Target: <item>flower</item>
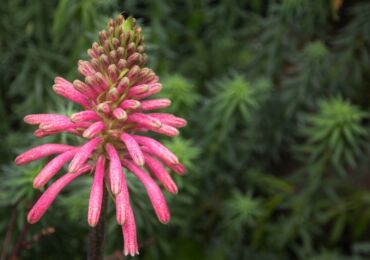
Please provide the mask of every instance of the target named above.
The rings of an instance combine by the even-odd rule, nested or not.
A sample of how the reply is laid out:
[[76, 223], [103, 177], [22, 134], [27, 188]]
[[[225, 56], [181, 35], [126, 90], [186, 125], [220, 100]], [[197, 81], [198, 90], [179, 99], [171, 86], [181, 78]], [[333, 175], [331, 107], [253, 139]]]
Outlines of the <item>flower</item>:
[[90, 194], [88, 213], [88, 224], [93, 227], [99, 222], [105, 182], [115, 200], [117, 222], [122, 226], [125, 255], [134, 255], [138, 253], [135, 218], [130, 203], [129, 193], [124, 168], [133, 173], [144, 186], [159, 220], [163, 223], [169, 223], [170, 214], [163, 194], [151, 175], [157, 179], [169, 193], [176, 194], [178, 190], [166, 167], [181, 175], [185, 172], [185, 168], [171, 151], [159, 142], [141, 134], [149, 131], [175, 137], [179, 134], [178, 129], [186, 125], [186, 121], [171, 114], [149, 111], [166, 108], [172, 104], [169, 99], [146, 99], [162, 90], [159, 79], [152, 70], [144, 66], [147, 60], [140, 27], [136, 26], [135, 19], [119, 16], [114, 20], [110, 20], [107, 29], [99, 33], [99, 43], [94, 42], [88, 52], [90, 61], [79, 61], [78, 68], [85, 81], [76, 80], [72, 83], [60, 77], [55, 77], [54, 91], [61, 96], [82, 106], [83, 110], [70, 116], [55, 114], [37, 114], [27, 115], [24, 119], [26, 123], [40, 127], [33, 133], [37, 138], [67, 132], [87, 139], [86, 143], [78, 147], [62, 144], [44, 144], [34, 148], [18, 156], [15, 161], [18, 166], [52, 155], [56, 155], [40, 172], [34, 179], [33, 186], [38, 189], [43, 188], [58, 172], [69, 161], [68, 172], [48, 187], [30, 211], [27, 218], [29, 223], [36, 223], [43, 215], [62, 189], [77, 177], [93, 172], [94, 178]]

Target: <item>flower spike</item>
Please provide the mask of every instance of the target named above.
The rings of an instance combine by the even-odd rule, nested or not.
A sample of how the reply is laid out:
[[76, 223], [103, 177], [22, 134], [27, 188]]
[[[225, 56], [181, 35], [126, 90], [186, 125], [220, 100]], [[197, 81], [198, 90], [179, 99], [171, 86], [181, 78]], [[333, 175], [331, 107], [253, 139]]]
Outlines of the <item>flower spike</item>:
[[131, 172], [144, 186], [160, 223], [169, 223], [170, 215], [163, 193], [151, 176], [159, 181], [168, 192], [174, 194], [178, 193], [178, 188], [165, 167], [181, 175], [186, 171], [174, 153], [152, 137], [147, 137], [142, 135], [151, 132], [171, 136], [179, 135], [179, 129], [186, 125], [186, 120], [170, 114], [156, 112], [155, 110], [164, 109], [171, 105], [171, 100], [164, 98], [151, 99], [151, 96], [160, 92], [162, 88], [156, 73], [145, 65], [147, 61], [141, 28], [136, 25], [135, 19], [119, 16], [114, 20], [110, 20], [106, 29], [99, 33], [99, 40], [87, 51], [89, 60], [78, 60], [78, 70], [84, 79], [69, 81], [60, 77], [55, 78], [53, 88], [57, 94], [81, 106], [82, 110], [70, 115], [48, 114], [34, 114], [25, 116], [24, 121], [28, 124], [38, 126], [33, 135], [40, 138], [61, 133], [69, 133], [84, 139], [85, 143], [77, 147], [64, 144], [44, 144], [26, 151], [15, 159], [16, 165], [21, 165], [50, 156], [55, 156], [42, 169], [32, 182], [35, 188], [40, 189], [53, 179], [65, 164], [69, 163], [68, 171], [47, 188], [28, 214], [28, 222], [35, 223], [40, 219], [62, 189], [72, 181], [88, 171], [94, 170], [89, 202], [87, 223], [93, 227], [97, 225], [101, 215], [104, 190], [107, 186], [115, 202], [117, 223], [121, 226], [124, 239], [124, 254], [133, 256], [139, 254], [134, 213], [130, 201], [130, 195], [125, 175]]

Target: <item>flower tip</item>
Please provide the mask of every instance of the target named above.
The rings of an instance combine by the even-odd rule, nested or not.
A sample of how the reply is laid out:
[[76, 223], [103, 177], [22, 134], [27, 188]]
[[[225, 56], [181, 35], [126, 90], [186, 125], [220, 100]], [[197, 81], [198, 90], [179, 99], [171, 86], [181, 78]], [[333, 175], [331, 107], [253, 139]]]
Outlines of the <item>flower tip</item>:
[[38, 190], [42, 189], [43, 185], [42, 185], [41, 181], [36, 178], [35, 178], [33, 182], [33, 187], [34, 189], [38, 189]]
[[115, 185], [115, 183], [111, 183], [111, 190], [114, 195], [117, 195], [121, 192], [120, 185]]
[[123, 225], [125, 224], [125, 218], [121, 217], [120, 218], [118, 217], [117, 216], [116, 220], [118, 224], [122, 226]]
[[36, 217], [34, 211], [31, 210], [28, 214], [27, 217], [27, 222], [31, 224], [34, 224], [38, 222], [39, 218], [37, 218], [37, 215]]
[[137, 250], [129, 250], [125, 249], [124, 251], [124, 255], [126, 256], [131, 255], [129, 256], [134, 257], [135, 255], [139, 255], [139, 251]]
[[28, 124], [32, 124], [32, 120], [31, 117], [33, 116], [30, 115], [28, 115], [23, 118], [24, 122]]
[[69, 166], [68, 168], [68, 172], [71, 173], [75, 173], [77, 170], [77, 165], [72, 161]]
[[144, 158], [140, 157], [139, 158], [135, 158], [134, 162], [139, 166], [140, 166], [140, 167], [145, 165], [145, 163]]
[[170, 215], [168, 214], [166, 214], [162, 216], [159, 220], [162, 224], [168, 224], [170, 221]]
[[174, 195], [176, 195], [178, 193], [178, 189], [176, 185], [176, 184], [173, 183], [173, 184], [168, 187], [167, 186], [167, 191]]
[[88, 222], [89, 226], [93, 228], [98, 224], [98, 219], [89, 219]]
[[20, 155], [16, 157], [15, 162], [16, 165], [22, 165], [23, 163], [22, 156]]

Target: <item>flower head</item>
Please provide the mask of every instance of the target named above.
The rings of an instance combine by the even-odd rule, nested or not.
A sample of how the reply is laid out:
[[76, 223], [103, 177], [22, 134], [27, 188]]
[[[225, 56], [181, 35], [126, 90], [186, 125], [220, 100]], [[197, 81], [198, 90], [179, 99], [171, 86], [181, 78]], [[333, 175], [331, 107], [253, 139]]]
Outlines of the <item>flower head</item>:
[[140, 27], [136, 26], [135, 19], [119, 16], [114, 20], [110, 20], [107, 29], [99, 33], [99, 42], [94, 42], [88, 51], [89, 61], [79, 61], [78, 69], [85, 81], [76, 80], [72, 83], [60, 77], [55, 77], [54, 91], [59, 95], [81, 106], [83, 110], [70, 116], [55, 114], [34, 114], [25, 116], [25, 122], [40, 127], [33, 133], [37, 138], [67, 132], [86, 139], [86, 143], [78, 147], [62, 144], [45, 144], [34, 148], [18, 156], [15, 161], [19, 166], [52, 155], [56, 155], [40, 172], [34, 180], [33, 186], [39, 190], [54, 177], [63, 166], [69, 162], [68, 172], [48, 187], [28, 214], [28, 221], [35, 224], [46, 211], [58, 194], [65, 186], [76, 178], [87, 173], [93, 172], [94, 178], [91, 190], [88, 211], [88, 224], [93, 227], [99, 222], [105, 181], [115, 200], [117, 221], [122, 227], [124, 239], [124, 254], [134, 255], [138, 253], [135, 218], [130, 203], [129, 192], [125, 176], [131, 171], [144, 186], [158, 218], [163, 223], [169, 223], [170, 214], [162, 192], [151, 176], [158, 180], [169, 193], [177, 194], [177, 188], [165, 166], [179, 174], [183, 174], [185, 170], [174, 153], [153, 138], [140, 135], [149, 131], [170, 136], [178, 136], [178, 128], [186, 126], [186, 121], [171, 114], [149, 111], [167, 108], [172, 102], [167, 99], [147, 99], [160, 91], [162, 87], [156, 74], [145, 66], [147, 60]]

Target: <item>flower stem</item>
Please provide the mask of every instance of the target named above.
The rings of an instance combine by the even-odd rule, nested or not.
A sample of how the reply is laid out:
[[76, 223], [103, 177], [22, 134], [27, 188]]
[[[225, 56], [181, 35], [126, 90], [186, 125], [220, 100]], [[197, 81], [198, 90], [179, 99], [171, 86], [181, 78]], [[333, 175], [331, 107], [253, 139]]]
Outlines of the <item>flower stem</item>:
[[103, 198], [100, 218], [98, 223], [95, 227], [91, 228], [90, 229], [88, 237], [88, 246], [87, 259], [90, 260], [102, 260], [103, 258], [104, 247], [105, 225], [106, 216], [107, 202], [107, 192], [105, 188], [104, 189]]

